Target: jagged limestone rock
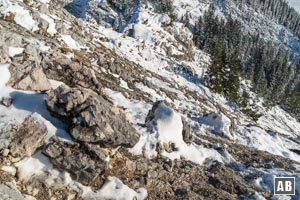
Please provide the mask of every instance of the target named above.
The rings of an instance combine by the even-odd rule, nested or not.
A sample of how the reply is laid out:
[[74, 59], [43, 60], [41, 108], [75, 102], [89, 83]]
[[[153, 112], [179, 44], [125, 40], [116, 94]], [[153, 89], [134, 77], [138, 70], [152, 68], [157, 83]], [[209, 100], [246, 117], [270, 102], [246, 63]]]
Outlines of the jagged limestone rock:
[[[71, 87], [80, 86], [82, 87], [91, 89], [95, 91], [99, 91], [101, 87], [101, 85], [97, 79], [93, 70], [84, 66], [80, 65], [80, 63], [71, 60], [63, 56], [54, 54], [54, 59], [48, 57], [44, 57], [42, 60], [42, 66], [48, 78], [57, 80], [61, 81], [65, 83]], [[80, 52], [76, 53], [80, 54]]]
[[45, 98], [46, 104], [51, 113], [68, 123], [70, 133], [76, 140], [85, 142], [96, 143], [102, 143], [109, 146], [117, 146], [121, 145], [129, 147], [133, 147], [137, 142], [139, 138], [139, 135], [133, 126], [128, 121], [125, 112], [115, 106], [102, 95], [98, 95], [89, 90], [77, 88], [70, 88], [67, 86], [63, 85], [55, 90], [48, 93]]
[[9, 47], [22, 47], [22, 37], [19, 35], [13, 32], [3, 29], [0, 25], [0, 62], [1, 62], [5, 63], [9, 61]]
[[40, 23], [39, 21], [39, 27], [42, 31], [46, 33], [49, 26], [49, 22], [42, 18], [39, 19]]
[[12, 63], [9, 68], [11, 77], [8, 83], [11, 86], [16, 89], [26, 90], [39, 91], [46, 91], [51, 89], [50, 83], [43, 71], [43, 69], [40, 64], [40, 51], [32, 44], [28, 44], [24, 49], [24, 51], [21, 56], [12, 59]]
[[92, 183], [97, 177], [105, 172], [107, 165], [107, 156], [106, 152], [99, 147], [95, 145], [91, 145], [82, 143], [81, 144], [75, 143], [69, 143], [60, 141], [55, 139], [47, 145], [44, 150], [44, 154], [48, 156], [53, 164], [60, 169], [68, 171], [71, 175], [73, 179], [82, 183], [83, 184], [88, 185]]

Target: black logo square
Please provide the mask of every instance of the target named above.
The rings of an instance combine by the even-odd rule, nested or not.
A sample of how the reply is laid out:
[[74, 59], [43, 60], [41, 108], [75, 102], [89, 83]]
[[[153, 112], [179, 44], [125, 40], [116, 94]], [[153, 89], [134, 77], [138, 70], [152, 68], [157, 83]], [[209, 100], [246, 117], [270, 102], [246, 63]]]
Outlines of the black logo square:
[[274, 195], [295, 195], [295, 177], [275, 177], [274, 180]]

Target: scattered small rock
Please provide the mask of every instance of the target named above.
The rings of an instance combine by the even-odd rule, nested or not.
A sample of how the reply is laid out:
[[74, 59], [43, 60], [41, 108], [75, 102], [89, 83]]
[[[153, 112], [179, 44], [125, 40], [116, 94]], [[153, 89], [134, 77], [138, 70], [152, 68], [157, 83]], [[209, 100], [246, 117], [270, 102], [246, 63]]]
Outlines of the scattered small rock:
[[3, 97], [1, 101], [1, 104], [7, 107], [10, 107], [12, 103], [13, 99], [12, 101], [12, 98], [8, 97]]

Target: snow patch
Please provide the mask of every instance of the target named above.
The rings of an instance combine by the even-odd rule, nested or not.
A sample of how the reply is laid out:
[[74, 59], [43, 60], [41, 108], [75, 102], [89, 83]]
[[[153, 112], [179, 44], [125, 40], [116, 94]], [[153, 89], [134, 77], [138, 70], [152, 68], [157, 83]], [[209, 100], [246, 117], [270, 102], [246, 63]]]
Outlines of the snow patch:
[[[103, 199], [112, 199], [116, 200], [131, 199], [141, 200], [146, 198], [147, 196], [147, 191], [143, 188], [141, 188], [136, 191], [135, 191], [122, 183], [118, 178], [114, 177], [108, 177], [105, 183], [100, 190], [99, 190], [95, 192], [89, 191], [84, 193], [87, 193], [82, 197], [84, 198], [92, 200], [96, 200], [100, 198]], [[90, 190], [90, 188], [87, 189]]]
[[15, 55], [19, 55], [23, 53], [24, 49], [24, 48], [13, 47], [9, 47], [8, 52], [8, 53], [10, 57], [14, 57]]
[[28, 30], [33, 32], [39, 30], [38, 25], [36, 21], [34, 21], [31, 15], [29, 10], [25, 10], [24, 7], [21, 6], [17, 4], [4, 4], [4, 10], [2, 7], [1, 12], [6, 15], [9, 13], [13, 13], [15, 15], [14, 20], [16, 23], [25, 28]]
[[[8, 68], [9, 66], [9, 64], [0, 63], [0, 89], [5, 86], [5, 85], [9, 80], [11, 75]], [[0, 94], [1, 96], [1, 92]]]
[[122, 94], [122, 93], [111, 90], [107, 88], [106, 87], [105, 91], [108, 96], [112, 99], [115, 105], [120, 106], [126, 108], [128, 113], [129, 113], [129, 118], [130, 122], [137, 124], [143, 124], [147, 115], [148, 110], [150, 110], [152, 106], [151, 104], [137, 101], [131, 101], [125, 98]]
[[45, 14], [40, 14], [41, 18], [45, 20], [49, 23], [49, 28], [48, 26], [47, 32], [52, 36], [57, 33], [56, 26], [56, 25], [53, 19], [47, 15]]
[[46, 4], [50, 3], [50, 0], [39, 0], [40, 2]]
[[133, 27], [133, 36], [134, 38], [149, 42], [153, 42], [153, 37], [151, 33], [151, 31], [149, 31], [146, 25], [142, 24], [135, 24]]
[[51, 80], [50, 78], [49, 82], [50, 81], [51, 86], [53, 90], [57, 89], [59, 86], [64, 85], [64, 83], [60, 81], [55, 80]]
[[79, 50], [83, 47], [78, 43], [69, 35], [61, 35], [61, 39], [72, 49], [77, 50]]
[[295, 8], [296, 12], [297, 10], [299, 14], [300, 12], [300, 7], [299, 0], [287, 0], [291, 6]]

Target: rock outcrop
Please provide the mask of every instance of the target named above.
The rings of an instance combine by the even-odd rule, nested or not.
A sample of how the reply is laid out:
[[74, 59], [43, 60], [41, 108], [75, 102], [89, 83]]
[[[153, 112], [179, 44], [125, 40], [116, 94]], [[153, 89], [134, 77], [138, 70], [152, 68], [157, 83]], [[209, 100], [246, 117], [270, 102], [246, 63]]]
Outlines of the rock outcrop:
[[41, 64], [48, 78], [58, 80], [63, 82], [71, 87], [79, 86], [82, 87], [91, 89], [97, 92], [100, 90], [101, 86], [95, 75], [95, 72], [91, 69], [81, 65], [81, 64], [77, 62], [60, 55], [61, 53], [56, 52], [58, 53], [53, 55], [54, 59], [53, 58], [49, 58], [48, 56], [43, 58]]
[[44, 154], [48, 156], [53, 164], [60, 169], [68, 171], [71, 175], [73, 179], [77, 181], [87, 185], [92, 183], [97, 177], [105, 172], [107, 165], [107, 155], [104, 150], [103, 150], [97, 146], [84, 144], [62, 142], [58, 140], [54, 140], [45, 146]]
[[[112, 167], [108, 172], [110, 174], [114, 174], [122, 180], [127, 180], [123, 182], [131, 187], [143, 187], [147, 188], [148, 194], [147, 199], [151, 200], [162, 199], [216, 199], [223, 200], [246, 199], [258, 199], [254, 192], [259, 192], [266, 198], [270, 197], [271, 194], [245, 181], [241, 174], [233, 170], [218, 162], [214, 162], [208, 167], [201, 166], [183, 159], [169, 160], [163, 157], [159, 156], [154, 160], [148, 160], [143, 157], [135, 157], [122, 147], [115, 155], [110, 157], [110, 160]], [[124, 163], [124, 167], [117, 167], [122, 163]]]
[[[9, 58], [9, 47], [21, 47], [22, 45], [22, 40], [23, 40], [21, 36], [17, 34], [6, 30], [2, 28], [0, 28], [0, 56], [1, 62], [7, 62], [7, 61]], [[7, 59], [4, 59], [5, 58]]]
[[128, 121], [125, 112], [115, 106], [102, 95], [98, 95], [89, 90], [77, 88], [73, 88], [63, 85], [55, 90], [48, 93], [45, 98], [48, 109], [56, 116], [68, 123], [70, 134], [78, 141], [94, 143], [101, 143], [110, 146], [117, 146], [121, 145], [129, 147], [133, 147], [137, 142], [139, 138], [139, 135], [133, 126]]

